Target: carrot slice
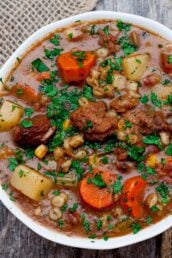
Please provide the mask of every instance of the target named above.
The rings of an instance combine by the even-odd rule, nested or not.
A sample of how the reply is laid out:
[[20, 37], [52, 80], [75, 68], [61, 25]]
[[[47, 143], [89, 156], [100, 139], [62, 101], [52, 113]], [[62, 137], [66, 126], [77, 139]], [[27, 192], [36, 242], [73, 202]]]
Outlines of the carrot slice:
[[46, 71], [42, 72], [38, 75], [36, 79], [39, 81], [41, 81], [45, 79], [47, 79], [47, 80], [51, 78], [50, 72], [49, 71]]
[[[93, 174], [89, 174], [81, 180], [80, 187], [80, 194], [83, 201], [91, 207], [99, 210], [110, 206], [114, 203], [112, 189], [111, 190], [108, 186], [112, 185], [115, 181], [117, 176], [108, 171], [98, 170], [99, 169], [94, 169], [93, 172]], [[99, 187], [93, 183], [90, 183], [91, 180], [97, 176], [97, 175], [101, 175], [102, 180], [105, 185], [106, 186], [101, 188]]]
[[133, 217], [137, 219], [142, 217], [144, 215], [144, 211], [142, 203], [145, 189], [147, 184], [145, 180], [143, 180], [140, 176], [136, 176], [126, 180], [123, 186], [123, 194], [122, 192], [120, 203], [125, 212], [129, 214]]
[[76, 82], [85, 80], [88, 75], [90, 71], [90, 70], [95, 63], [95, 55], [89, 52], [84, 52], [85, 54], [85, 56], [81, 63], [78, 62], [77, 59], [72, 53], [75, 53], [73, 52], [65, 52], [67, 53], [63, 53], [58, 57], [57, 61], [57, 65], [63, 78], [65, 82], [69, 83], [70, 82]]
[[13, 86], [10, 91], [10, 94], [16, 96], [17, 98], [22, 100], [26, 102], [27, 103], [35, 103], [40, 100], [40, 96], [38, 95], [34, 89], [29, 86], [20, 84], [17, 84]]
[[171, 73], [172, 71], [172, 63], [170, 62], [169, 61], [169, 57], [171, 57], [171, 54], [163, 53], [161, 55], [162, 63], [162, 67], [164, 71], [164, 72], [169, 73]]

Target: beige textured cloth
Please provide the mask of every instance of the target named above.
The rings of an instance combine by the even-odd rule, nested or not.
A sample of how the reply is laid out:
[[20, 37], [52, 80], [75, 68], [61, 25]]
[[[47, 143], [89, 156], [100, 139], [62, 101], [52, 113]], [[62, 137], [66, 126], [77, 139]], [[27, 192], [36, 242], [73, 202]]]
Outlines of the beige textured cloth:
[[38, 29], [43, 26], [54, 21], [73, 15], [81, 13], [92, 10], [95, 7], [98, 0], [0, 0], [0, 66], [3, 64], [19, 45], [29, 36]]

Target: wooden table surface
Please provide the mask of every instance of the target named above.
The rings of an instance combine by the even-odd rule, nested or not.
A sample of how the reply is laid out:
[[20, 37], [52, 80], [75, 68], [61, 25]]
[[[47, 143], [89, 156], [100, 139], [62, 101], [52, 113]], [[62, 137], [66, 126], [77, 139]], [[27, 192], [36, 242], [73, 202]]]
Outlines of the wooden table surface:
[[[46, 240], [37, 235], [20, 222], [11, 214], [7, 210], [0, 202], [0, 258], [24, 258], [22, 257], [31, 258], [77, 258], [137, 258], [156, 258], [160, 257], [160, 250], [162, 238], [162, 234], [156, 237], [151, 239], [131, 246], [113, 250], [105, 251], [90, 250], [65, 247]], [[98, 10], [111, 10], [136, 14], [154, 19], [166, 25], [170, 28], [172, 28], [172, 0], [100, 0], [96, 8]]]

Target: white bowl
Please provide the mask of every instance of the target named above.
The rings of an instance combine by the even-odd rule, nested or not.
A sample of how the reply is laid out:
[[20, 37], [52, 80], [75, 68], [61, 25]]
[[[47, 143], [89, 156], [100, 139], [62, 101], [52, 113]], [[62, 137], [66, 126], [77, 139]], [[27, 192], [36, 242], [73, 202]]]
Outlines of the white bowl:
[[[165, 218], [159, 222], [141, 230], [138, 234], [129, 234], [124, 236], [111, 238], [107, 241], [105, 241], [102, 239], [95, 239], [93, 243], [91, 239], [77, 236], [72, 236], [70, 237], [62, 233], [56, 232], [41, 225], [37, 222], [32, 219], [25, 214], [14, 202], [10, 201], [9, 197], [5, 191], [4, 192], [0, 186], [0, 198], [3, 204], [21, 221], [27, 226], [39, 235], [49, 240], [62, 244], [69, 246], [82, 248], [95, 249], [110, 249], [122, 247], [142, 241], [155, 236], [161, 233], [166, 230], [172, 226], [172, 217], [171, 215]], [[163, 37], [169, 40], [172, 40], [172, 31], [159, 23], [149, 19], [142, 17], [130, 14], [113, 12], [111, 11], [97, 11], [95, 12], [90, 12], [82, 14], [67, 18], [63, 20], [52, 23], [40, 29], [27, 39], [13, 54], [4, 65], [0, 71], [0, 78], [5, 79], [16, 62], [16, 58], [21, 56], [26, 53], [27, 49], [31, 47], [31, 45], [43, 38], [48, 34], [58, 28], [64, 27], [76, 21], [76, 20], [89, 21], [101, 19], [120, 19], [126, 22], [132, 23], [138, 25], [158, 34]]]

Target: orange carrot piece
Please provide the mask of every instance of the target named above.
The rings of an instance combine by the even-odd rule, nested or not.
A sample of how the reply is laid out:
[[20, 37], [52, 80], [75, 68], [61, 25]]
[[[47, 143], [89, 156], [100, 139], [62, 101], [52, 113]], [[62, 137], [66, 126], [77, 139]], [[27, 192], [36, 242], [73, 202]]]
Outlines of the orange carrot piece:
[[50, 72], [48, 71], [43, 71], [45, 72], [41, 72], [36, 78], [36, 80], [41, 81], [45, 79], [50, 79], [51, 77]]
[[169, 63], [169, 58], [171, 55], [172, 54], [162, 53], [161, 56], [162, 63], [162, 67], [164, 71], [164, 72], [169, 73], [171, 73], [172, 71], [172, 64], [170, 61]]
[[63, 78], [65, 82], [69, 83], [70, 82], [76, 82], [85, 80], [94, 64], [95, 64], [95, 55], [89, 52], [85, 52], [85, 58], [82, 62], [82, 64], [81, 66], [73, 55], [72, 52], [65, 52], [67, 53], [63, 53], [58, 57], [57, 61], [57, 65]]
[[123, 194], [122, 192], [120, 203], [126, 213], [130, 214], [133, 217], [137, 219], [141, 218], [144, 214], [144, 211], [142, 203], [143, 201], [144, 192], [147, 184], [145, 180], [143, 180], [140, 176], [136, 176], [126, 180], [123, 186]]
[[[115, 175], [108, 171], [98, 170], [99, 169], [94, 169], [93, 172], [93, 174], [88, 174], [81, 180], [80, 187], [80, 194], [83, 201], [89, 206], [98, 210], [109, 207], [110, 206], [114, 203], [112, 189], [109, 189], [108, 186], [113, 184], [114, 183], [116, 179], [116, 175]], [[103, 181], [106, 185], [105, 187], [101, 188], [100, 188], [94, 184], [89, 182], [88, 180], [93, 178], [96, 175], [101, 175]]]
[[13, 86], [10, 91], [10, 94], [16, 96], [17, 98], [22, 100], [26, 102], [27, 103], [35, 103], [40, 100], [40, 96], [38, 96], [38, 95], [34, 89], [29, 86], [20, 84], [17, 84]]

